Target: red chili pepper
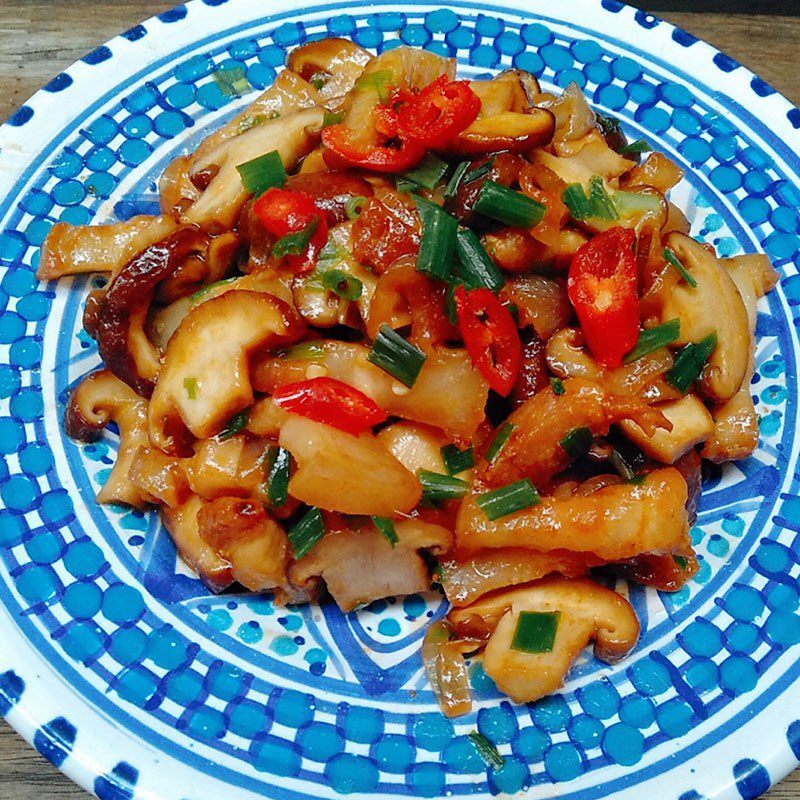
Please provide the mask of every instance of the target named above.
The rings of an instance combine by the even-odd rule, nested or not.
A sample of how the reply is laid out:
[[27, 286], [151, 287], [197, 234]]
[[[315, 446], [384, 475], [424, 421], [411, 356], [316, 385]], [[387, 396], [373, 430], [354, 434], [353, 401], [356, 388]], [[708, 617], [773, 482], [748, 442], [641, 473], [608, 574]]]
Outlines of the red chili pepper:
[[416, 142], [428, 148], [441, 148], [469, 126], [477, 117], [481, 108], [481, 100], [470, 87], [468, 81], [450, 81], [446, 75], [442, 75], [401, 106], [398, 115], [398, 132], [401, 138]]
[[507, 396], [514, 387], [521, 367], [522, 349], [518, 329], [510, 312], [488, 288], [479, 288], [467, 291], [464, 286], [458, 286], [455, 292], [455, 300], [460, 332], [471, 359], [486, 379], [492, 389], [502, 396]]
[[260, 222], [269, 233], [279, 239], [285, 236], [303, 231], [315, 223], [316, 227], [303, 254], [286, 256], [287, 263], [296, 272], [308, 272], [315, 266], [319, 253], [328, 241], [328, 229], [325, 212], [317, 207], [311, 195], [301, 191], [272, 188], [256, 201], [253, 207], [253, 211]]
[[[356, 141], [356, 133], [344, 124], [336, 124], [324, 128], [322, 132], [322, 140], [325, 148], [324, 157], [327, 164], [334, 169], [355, 166], [378, 172], [395, 172], [408, 170], [417, 165], [424, 157], [426, 153], [424, 146], [407, 140], [398, 140], [397, 146], [385, 144], [379, 145], [364, 145]], [[379, 124], [382, 130], [390, 130], [391, 120], [385, 119], [392, 111], [387, 108], [387, 112], [379, 115]]]
[[330, 426], [354, 435], [358, 435], [387, 420], [387, 413], [369, 397], [357, 389], [338, 380], [326, 377], [320, 377], [285, 385], [274, 392], [272, 398], [275, 405], [288, 411]]
[[634, 252], [636, 236], [633, 230], [620, 227], [614, 227], [593, 238], [578, 250], [571, 263], [568, 281], [568, 296], [577, 313], [587, 345], [597, 360], [607, 367], [618, 367], [622, 362], [624, 355], [635, 346], [639, 333], [638, 277]]

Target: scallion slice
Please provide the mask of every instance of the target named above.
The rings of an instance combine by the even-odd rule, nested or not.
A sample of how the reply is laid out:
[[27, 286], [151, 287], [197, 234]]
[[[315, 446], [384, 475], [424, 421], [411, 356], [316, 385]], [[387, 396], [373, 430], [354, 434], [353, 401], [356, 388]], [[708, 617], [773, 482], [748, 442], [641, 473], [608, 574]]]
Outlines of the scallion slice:
[[508, 442], [516, 427], [512, 422], [505, 421], [498, 430], [493, 440], [486, 453], [486, 459], [489, 464], [493, 463], [500, 454]]
[[463, 161], [457, 165], [443, 193], [444, 197], [448, 199], [451, 199], [456, 196], [460, 185], [465, 176], [470, 165], [469, 161]]
[[443, 475], [427, 470], [419, 470], [418, 476], [423, 488], [422, 500], [433, 503], [449, 500], [462, 499], [469, 489], [469, 484], [465, 481], [451, 476]]
[[446, 469], [449, 475], [453, 476], [471, 468], [474, 466], [474, 452], [471, 446], [464, 450], [461, 450], [453, 444], [449, 444], [441, 448], [441, 452]]
[[351, 301], [359, 300], [363, 292], [363, 283], [357, 278], [338, 269], [331, 269], [323, 273], [321, 277], [321, 283], [328, 290], [333, 292], [342, 298]]
[[545, 205], [521, 193], [508, 188], [494, 181], [488, 180], [483, 184], [473, 207], [475, 211], [485, 216], [507, 225], [522, 228], [532, 228], [542, 220], [547, 210]]
[[624, 363], [630, 363], [677, 340], [680, 334], [680, 318], [675, 318], [657, 326], [641, 331], [636, 346], [624, 357]]
[[382, 369], [410, 388], [413, 386], [426, 360], [426, 354], [417, 347], [407, 341], [387, 324], [383, 323], [381, 327], [370, 352], [367, 357], [369, 361]]
[[270, 504], [275, 507], [283, 506], [288, 500], [288, 488], [291, 472], [291, 458], [288, 450], [278, 447], [274, 452], [267, 479], [267, 494]]
[[319, 226], [320, 221], [319, 217], [315, 217], [302, 230], [285, 235], [276, 241], [272, 248], [272, 256], [278, 258], [289, 255], [301, 255], [305, 252], [309, 245], [311, 240]]
[[387, 540], [391, 545], [393, 549], [399, 541], [394, 522], [392, 519], [383, 517], [377, 517], [373, 516], [372, 520], [374, 524], [379, 531]]
[[588, 196], [584, 190], [582, 185], [578, 183], [570, 184], [564, 192], [562, 197], [563, 201], [568, 208], [573, 219], [580, 221], [592, 218], [607, 220], [618, 220], [619, 215], [612, 199], [605, 188], [602, 178], [598, 176], [594, 176], [590, 179]]
[[665, 260], [680, 273], [684, 281], [692, 288], [697, 288], [697, 281], [689, 272], [680, 260], [675, 252], [670, 247], [665, 247], [662, 254]]
[[309, 553], [325, 534], [325, 524], [320, 510], [312, 506], [297, 523], [289, 530], [288, 535], [295, 559], [299, 560]]
[[381, 103], [386, 103], [389, 99], [389, 88], [394, 80], [394, 76], [392, 70], [382, 70], [363, 74], [357, 81], [354, 88], [358, 90], [371, 90], [375, 91]]
[[621, 133], [621, 124], [620, 120], [613, 116], [596, 113], [595, 115], [597, 124], [604, 135], [618, 134]]
[[193, 400], [197, 399], [199, 392], [198, 382], [196, 378], [192, 376], [183, 378], [183, 385], [189, 399]]
[[241, 432], [247, 426], [251, 412], [251, 408], [247, 408], [230, 418], [226, 426], [219, 435], [219, 439], [223, 441], [231, 438]]
[[446, 280], [452, 268], [459, 222], [440, 206], [421, 197], [416, 197], [416, 203], [422, 222], [422, 237], [417, 262], [417, 270], [441, 280]]
[[344, 116], [344, 112], [335, 112], [325, 111], [323, 117], [323, 128], [328, 127], [332, 125], [338, 124], [342, 122]]
[[718, 343], [717, 333], [713, 332], [699, 342], [686, 345], [677, 356], [673, 366], [665, 375], [666, 381], [681, 392], [685, 394], [693, 383], [699, 378], [709, 358], [714, 351]]
[[496, 769], [501, 769], [505, 764], [505, 759], [499, 752], [495, 746], [484, 735], [477, 731], [473, 731], [467, 735], [472, 742], [479, 754], [486, 764], [492, 766]]
[[571, 431], [560, 441], [560, 445], [571, 458], [576, 459], [585, 455], [591, 447], [594, 441], [594, 437], [591, 431], [588, 427], [583, 426], [575, 428]]
[[401, 174], [400, 177], [407, 181], [410, 181], [425, 189], [433, 189], [444, 177], [448, 169], [448, 164], [434, 155], [430, 154], [416, 167]]
[[368, 198], [363, 196], [356, 196], [350, 198], [347, 203], [345, 209], [348, 219], [353, 220], [358, 218], [361, 214], [365, 205], [368, 202]]
[[283, 358], [290, 360], [318, 360], [324, 357], [326, 352], [324, 339], [315, 341], [306, 341], [293, 346], [283, 353]]
[[395, 184], [397, 191], [414, 194], [419, 191], [421, 187], [416, 183], [414, 181], [408, 180], [402, 177], [397, 177]]
[[519, 615], [511, 645], [511, 649], [521, 652], [539, 654], [552, 652], [554, 646], [561, 613], [557, 611], [553, 612], [537, 612], [521, 611]]
[[485, 493], [476, 498], [476, 502], [490, 520], [495, 520], [533, 506], [537, 505], [541, 499], [537, 490], [529, 479], [526, 478]]
[[459, 228], [456, 235], [456, 251], [459, 263], [457, 274], [463, 281], [468, 288], [486, 287], [497, 293], [505, 284], [505, 279], [502, 273], [489, 256], [476, 233], [466, 228]]
[[652, 151], [653, 149], [651, 145], [644, 139], [638, 139], [622, 147], [617, 152], [622, 155], [636, 155]]
[[485, 163], [478, 166], [466, 173], [463, 183], [468, 184], [480, 179], [489, 173], [494, 166], [495, 156], [491, 156]]
[[566, 388], [563, 382], [560, 378], [556, 377], [551, 377], [550, 381], [554, 394], [558, 396], [563, 396], [566, 392]]
[[240, 174], [242, 183], [245, 189], [256, 196], [260, 196], [271, 188], [280, 188], [284, 186], [287, 176], [283, 162], [280, 155], [277, 151], [272, 151], [235, 167]]
[[212, 77], [223, 94], [229, 97], [237, 97], [247, 93], [252, 87], [246, 76], [244, 69], [240, 67], [234, 67], [230, 68], [220, 69], [212, 73]]
[[562, 200], [567, 207], [573, 219], [580, 221], [588, 219], [592, 216], [592, 210], [591, 205], [582, 185], [579, 182], [568, 185], [562, 196]]
[[193, 303], [201, 299], [216, 288], [230, 283], [238, 279], [238, 275], [233, 277], [217, 281], [204, 287], [191, 295], [189, 299]]
[[614, 449], [609, 457], [609, 462], [621, 477], [629, 481], [636, 477], [636, 472], [631, 465], [618, 449]]
[[675, 562], [679, 567], [682, 571], [686, 571], [689, 563], [688, 558], [682, 555], [674, 554], [673, 558]]

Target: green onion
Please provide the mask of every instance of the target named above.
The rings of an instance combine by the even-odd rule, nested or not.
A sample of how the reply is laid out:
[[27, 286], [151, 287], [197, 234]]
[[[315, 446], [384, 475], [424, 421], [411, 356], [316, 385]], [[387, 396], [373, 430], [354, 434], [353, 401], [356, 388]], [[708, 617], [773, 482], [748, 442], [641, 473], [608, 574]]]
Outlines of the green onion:
[[324, 357], [326, 353], [325, 344], [324, 340], [319, 340], [315, 341], [309, 341], [300, 343], [290, 348], [283, 353], [283, 358], [291, 360], [317, 360]]
[[323, 128], [338, 124], [342, 122], [344, 116], [344, 112], [335, 112], [325, 111], [323, 117]]
[[464, 450], [461, 450], [451, 443], [441, 448], [441, 452], [446, 469], [449, 475], [453, 476], [471, 468], [474, 466], [474, 452], [471, 446]]
[[261, 124], [269, 119], [269, 117], [257, 113], [256, 115], [242, 119], [238, 127], [238, 134], [243, 133]]
[[506, 421], [498, 430], [493, 440], [486, 453], [486, 459], [489, 464], [493, 463], [505, 447], [516, 427], [513, 423]]
[[486, 764], [492, 766], [496, 769], [501, 769], [505, 763], [504, 757], [500, 754], [495, 746], [482, 734], [477, 731], [473, 731], [467, 735], [472, 742], [479, 754]]
[[196, 400], [199, 392], [197, 378], [189, 376], [191, 377], [185, 377], [183, 381], [183, 385], [189, 399]]
[[469, 161], [463, 161], [458, 164], [443, 193], [444, 197], [448, 199], [451, 199], [456, 196], [460, 185], [470, 165]]
[[368, 198], [363, 196], [354, 196], [349, 199], [345, 208], [348, 219], [353, 220], [358, 218], [361, 214], [365, 205], [368, 202]]
[[301, 255], [305, 252], [309, 245], [311, 240], [319, 226], [320, 221], [320, 217], [315, 217], [301, 230], [293, 233], [287, 234], [276, 241], [272, 248], [272, 256], [278, 258], [289, 255]]
[[367, 360], [384, 370], [409, 388], [413, 386], [426, 360], [426, 354], [417, 347], [407, 341], [387, 324], [383, 323], [380, 328]]
[[604, 115], [599, 113], [595, 113], [596, 121], [601, 131], [604, 135], [618, 134], [622, 132], [620, 120], [615, 117], [608, 115]]
[[230, 418], [226, 426], [219, 435], [219, 439], [223, 441], [231, 438], [241, 432], [247, 426], [251, 412], [251, 408], [247, 408]]
[[385, 104], [389, 99], [389, 87], [394, 81], [394, 76], [392, 70], [383, 70], [374, 72], [363, 74], [356, 83], [354, 88], [361, 90], [374, 90], [378, 96], [380, 102]]
[[460, 499], [469, 491], [469, 485], [466, 481], [450, 476], [443, 475], [427, 470], [419, 470], [418, 476], [423, 488], [422, 499], [429, 503], [433, 503], [447, 500]]
[[449, 276], [452, 266], [458, 228], [458, 223], [456, 219], [447, 213], [437, 204], [422, 198], [416, 198], [416, 203], [422, 222], [422, 237], [417, 262], [417, 270], [443, 281]]
[[681, 570], [686, 571], [689, 563], [688, 559], [684, 556], [680, 555], [673, 555], [674, 560]]
[[246, 93], [252, 89], [252, 87], [246, 76], [245, 70], [240, 67], [231, 67], [233, 68], [220, 69], [212, 73], [212, 77], [217, 84], [223, 94], [229, 97], [236, 97]]
[[458, 317], [455, 299], [455, 291], [458, 285], [462, 285], [460, 281], [456, 281], [449, 284], [446, 291], [444, 306], [445, 313], [449, 321], [454, 325], [458, 325]]
[[619, 475], [629, 481], [636, 477], [636, 472], [619, 450], [614, 449], [609, 457], [609, 461]]
[[193, 303], [200, 299], [217, 287], [228, 284], [238, 279], [238, 275], [233, 277], [217, 281], [204, 287], [191, 295], [189, 299]]
[[267, 494], [270, 504], [274, 507], [283, 506], [288, 500], [288, 488], [291, 472], [291, 459], [289, 451], [279, 446], [274, 452], [274, 458], [271, 464], [267, 479]]
[[271, 188], [284, 186], [287, 176], [283, 162], [280, 155], [277, 151], [272, 151], [235, 167], [240, 175], [243, 186], [249, 192], [257, 196], [261, 195]]
[[562, 199], [574, 219], [579, 221], [589, 219], [592, 215], [592, 209], [583, 187], [580, 183], [574, 183], [569, 185], [563, 194]]
[[299, 560], [309, 553], [325, 534], [325, 524], [320, 510], [312, 506], [297, 523], [289, 530], [288, 535], [295, 559]]
[[662, 201], [660, 195], [652, 193], [616, 190], [612, 199], [615, 208], [620, 217], [627, 219], [640, 218], [646, 214], [660, 214]]
[[648, 473], [641, 473], [627, 480], [628, 484], [638, 485], [642, 485], [645, 481]]
[[679, 353], [676, 358], [673, 366], [665, 375], [666, 381], [681, 392], [685, 394], [693, 383], [699, 378], [709, 358], [718, 344], [718, 338], [716, 333], [711, 333], [699, 342], [686, 345]]
[[538, 654], [552, 652], [560, 619], [561, 612], [535, 612], [521, 611], [519, 615], [510, 649], [522, 652]]
[[675, 318], [658, 326], [640, 331], [639, 337], [636, 346], [624, 357], [624, 363], [630, 363], [677, 340], [680, 334], [680, 318]]
[[662, 254], [665, 260], [680, 273], [684, 281], [692, 288], [696, 288], [697, 284], [696, 280], [689, 272], [680, 260], [675, 252], [670, 247], [665, 247]]
[[462, 278], [465, 284], [470, 288], [486, 287], [496, 293], [506, 284], [502, 273], [489, 256], [476, 233], [466, 228], [460, 228], [456, 235], [456, 251], [460, 267], [457, 272], [458, 277]]
[[328, 72], [320, 71], [311, 76], [309, 82], [313, 87], [319, 91], [325, 86], [332, 76]]
[[357, 278], [338, 269], [332, 269], [323, 273], [321, 280], [323, 286], [330, 291], [347, 300], [352, 301], [358, 300], [361, 296], [363, 292], [363, 283]]
[[519, 308], [517, 304], [512, 302], [504, 303], [504, 304], [514, 320], [515, 324], [519, 327]]
[[540, 502], [540, 495], [529, 479], [525, 478], [492, 491], [487, 492], [477, 497], [476, 502], [490, 520], [495, 520], [536, 505]]
[[582, 426], [572, 430], [560, 441], [560, 445], [571, 458], [576, 459], [585, 455], [591, 447], [594, 441], [594, 437], [591, 431], [588, 427]]
[[419, 191], [421, 187], [413, 181], [398, 177], [396, 180], [395, 184], [397, 191], [413, 194]]
[[481, 188], [473, 208], [478, 213], [507, 225], [522, 228], [531, 228], [540, 223], [548, 209], [545, 205], [521, 193], [510, 189], [492, 180], [486, 180]]
[[555, 377], [551, 377], [550, 381], [554, 394], [558, 396], [562, 396], [566, 393], [566, 389], [563, 382], [560, 378]]
[[464, 184], [468, 184], [480, 179], [489, 173], [493, 168], [495, 160], [495, 156], [493, 156], [483, 164], [467, 172], [464, 178]]
[[448, 169], [448, 164], [434, 155], [428, 155], [418, 166], [401, 174], [399, 177], [407, 181], [410, 181], [419, 186], [426, 189], [432, 189], [442, 180]]
[[652, 151], [653, 149], [649, 142], [643, 139], [638, 139], [622, 147], [617, 152], [622, 155], [636, 155]]
[[392, 519], [383, 517], [377, 517], [373, 516], [372, 520], [374, 524], [379, 531], [387, 540], [391, 545], [393, 549], [399, 541], [394, 522]]
[[588, 197], [580, 183], [570, 184], [564, 192], [562, 198], [574, 219], [580, 221], [592, 218], [611, 220], [619, 219], [619, 215], [610, 196], [605, 188], [602, 178], [594, 175], [590, 180], [590, 187]]

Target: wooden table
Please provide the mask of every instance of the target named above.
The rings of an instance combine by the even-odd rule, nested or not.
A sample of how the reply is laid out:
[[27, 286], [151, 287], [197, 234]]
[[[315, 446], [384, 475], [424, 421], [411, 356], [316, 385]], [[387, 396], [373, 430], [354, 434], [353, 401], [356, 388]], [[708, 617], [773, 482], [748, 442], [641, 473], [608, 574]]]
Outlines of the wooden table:
[[[110, 3], [99, 0], [1, 0], [0, 5], [0, 121], [4, 119], [55, 74], [101, 43], [145, 18], [171, 7], [175, 3], [162, 0], [116, 0]], [[752, 69], [800, 106], [800, 75], [798, 53], [800, 45], [800, 17], [736, 15], [680, 12], [661, 15], [725, 51]], [[32, 800], [41, 796], [47, 800], [76, 800], [89, 797], [24, 743], [4, 722], [0, 720], [0, 799], [5, 800]], [[800, 769], [766, 796], [771, 800], [798, 800], [800, 796]]]

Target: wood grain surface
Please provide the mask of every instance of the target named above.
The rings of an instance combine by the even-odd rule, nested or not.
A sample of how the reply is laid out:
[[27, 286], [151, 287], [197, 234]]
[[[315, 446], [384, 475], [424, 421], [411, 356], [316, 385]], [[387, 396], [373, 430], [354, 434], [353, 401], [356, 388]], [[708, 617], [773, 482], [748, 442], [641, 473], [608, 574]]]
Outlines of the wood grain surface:
[[[115, 0], [111, 3], [95, 0], [0, 0], [0, 120], [4, 120], [35, 91], [61, 70], [103, 42], [148, 17], [170, 8], [175, 3], [158, 0]], [[661, 15], [730, 54], [765, 79], [795, 103], [800, 105], [800, 19], [794, 17], [672, 12]], [[73, 784], [20, 739], [4, 722], [0, 720], [0, 800], [85, 800], [89, 796]], [[767, 794], [768, 800], [800, 800], [800, 774], [800, 769]]]

